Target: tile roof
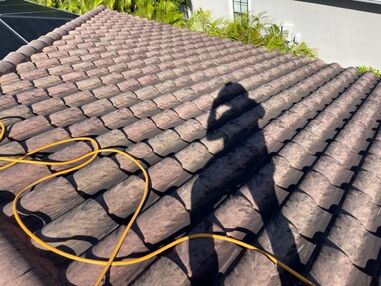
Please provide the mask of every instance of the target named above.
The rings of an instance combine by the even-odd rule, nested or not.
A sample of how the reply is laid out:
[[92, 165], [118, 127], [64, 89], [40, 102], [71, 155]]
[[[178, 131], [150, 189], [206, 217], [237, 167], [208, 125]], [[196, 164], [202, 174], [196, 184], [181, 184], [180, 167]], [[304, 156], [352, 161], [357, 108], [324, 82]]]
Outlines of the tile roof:
[[[186, 233], [219, 232], [260, 246], [316, 283], [323, 285], [376, 285], [380, 278], [381, 220], [381, 80], [370, 73], [361, 75], [354, 69], [307, 58], [298, 58], [239, 43], [219, 39], [120, 13], [100, 7], [59, 28], [6, 57], [0, 64], [0, 117], [7, 127], [6, 137], [0, 144], [0, 154], [9, 156], [21, 154], [55, 141], [78, 136], [92, 136], [103, 147], [117, 146], [140, 159], [148, 169], [151, 181], [151, 192], [143, 210], [117, 257], [135, 257]], [[119, 155], [104, 154], [85, 168], [38, 185], [22, 199], [20, 207], [27, 225], [46, 241], [78, 255], [107, 258], [142, 194], [144, 182], [136, 166]], [[160, 256], [140, 264], [124, 267], [113, 267], [107, 280], [114, 285], [187, 285], [191, 284], [264, 285], [296, 284], [294, 278], [280, 270], [262, 255], [225, 242], [206, 240], [187, 241]], [[61, 168], [18, 164], [0, 172], [0, 200], [5, 214], [0, 229], [0, 251], [3, 261], [0, 265], [1, 284], [28, 285], [91, 285], [102, 267], [67, 261], [41, 250], [29, 242], [11, 219], [10, 203], [16, 192], [30, 182]], [[90, 151], [91, 147], [84, 141], [45, 151], [41, 159], [66, 160]]]

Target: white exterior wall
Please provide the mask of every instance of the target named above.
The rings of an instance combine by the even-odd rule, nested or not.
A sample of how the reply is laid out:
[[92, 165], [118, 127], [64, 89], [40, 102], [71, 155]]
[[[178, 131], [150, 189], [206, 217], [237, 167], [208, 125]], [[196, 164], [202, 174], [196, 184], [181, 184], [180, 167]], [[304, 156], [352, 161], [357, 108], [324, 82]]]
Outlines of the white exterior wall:
[[231, 19], [233, 16], [233, 1], [227, 0], [192, 0], [193, 8], [195, 12], [198, 8], [202, 8], [204, 10], [210, 10], [213, 12], [213, 16], [217, 18], [218, 17], [226, 18], [227, 19]]
[[[279, 24], [293, 24], [292, 33], [301, 35], [300, 39], [317, 50], [319, 57], [327, 62], [337, 62], [344, 66], [350, 66], [369, 65], [381, 69], [381, 14], [367, 12], [300, 1], [292, 0], [249, 0], [251, 3], [248, 8], [256, 13], [266, 11], [270, 21]], [[194, 1], [194, 8], [200, 7], [207, 10], [212, 10], [215, 16], [222, 16], [226, 18], [232, 18], [233, 13], [232, 8], [232, 0], [198, 0]]]

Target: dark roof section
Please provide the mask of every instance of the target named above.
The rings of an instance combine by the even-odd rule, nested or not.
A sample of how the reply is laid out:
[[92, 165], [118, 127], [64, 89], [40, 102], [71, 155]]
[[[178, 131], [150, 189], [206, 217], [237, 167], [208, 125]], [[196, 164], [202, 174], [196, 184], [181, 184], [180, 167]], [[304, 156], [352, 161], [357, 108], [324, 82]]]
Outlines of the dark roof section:
[[[0, 116], [7, 127], [6, 139], [0, 143], [0, 154], [21, 154], [56, 140], [80, 136], [93, 136], [102, 147], [119, 146], [144, 162], [151, 178], [152, 190], [144, 210], [120, 251], [119, 257], [136, 256], [186, 233], [201, 232], [222, 232], [258, 245], [321, 285], [369, 285], [379, 280], [381, 212], [381, 132], [381, 81], [371, 73], [359, 75], [354, 67], [345, 69], [336, 64], [326, 64], [321, 61], [284, 55], [251, 46], [219, 39], [101, 8], [65, 25], [54, 33], [58, 37], [32, 51], [22, 63], [8, 59], [15, 66], [14, 71], [0, 76]], [[28, 225], [44, 239], [75, 253], [92, 257], [108, 257], [126, 222], [141, 196], [143, 181], [135, 166], [120, 156], [111, 155], [98, 158], [90, 165], [70, 175], [60, 177], [39, 185], [21, 200], [23, 213], [34, 212], [33, 216], [25, 216]], [[200, 285], [211, 284], [210, 278], [220, 285], [266, 285], [295, 284], [294, 278], [282, 273], [262, 255], [226, 243], [197, 240], [181, 245], [148, 262], [127, 267], [113, 267], [109, 279], [112, 284], [155, 285], [189, 285], [191, 281]], [[0, 252], [21, 267], [12, 269], [12, 264], [0, 263], [0, 278], [5, 286], [9, 281], [39, 285], [58, 285], [66, 279], [76, 285], [92, 285], [101, 267], [66, 262], [27, 243], [21, 231], [14, 230], [14, 221], [1, 220]], [[11, 216], [9, 203], [16, 192], [28, 183], [57, 169], [20, 164], [0, 172], [0, 196], [5, 215]], [[86, 143], [76, 143], [44, 154], [51, 160], [65, 160], [90, 151]], [[6, 238], [15, 232], [12, 245]]]
[[77, 15], [67, 12], [25, 1], [17, 0], [0, 1], [0, 36], [2, 40], [2, 44], [0, 46], [0, 59], [6, 56], [8, 53], [16, 50], [23, 45], [44, 35], [56, 28], [77, 17]]

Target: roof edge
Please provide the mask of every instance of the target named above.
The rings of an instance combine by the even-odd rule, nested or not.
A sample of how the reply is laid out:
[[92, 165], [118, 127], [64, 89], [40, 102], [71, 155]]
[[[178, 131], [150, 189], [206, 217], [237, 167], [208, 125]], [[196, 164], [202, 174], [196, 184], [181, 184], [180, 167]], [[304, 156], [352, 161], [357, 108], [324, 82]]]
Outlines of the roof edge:
[[32, 55], [41, 51], [45, 47], [51, 45], [55, 41], [60, 39], [71, 31], [102, 11], [106, 8], [104, 5], [101, 5], [96, 8], [87, 12], [84, 14], [66, 23], [60, 27], [53, 30], [45, 35], [41, 36], [37, 39], [32, 41], [25, 45], [21, 46], [18, 50], [11, 52], [3, 58], [0, 62], [0, 76], [11, 72], [15, 69], [17, 65], [25, 61], [30, 59]]

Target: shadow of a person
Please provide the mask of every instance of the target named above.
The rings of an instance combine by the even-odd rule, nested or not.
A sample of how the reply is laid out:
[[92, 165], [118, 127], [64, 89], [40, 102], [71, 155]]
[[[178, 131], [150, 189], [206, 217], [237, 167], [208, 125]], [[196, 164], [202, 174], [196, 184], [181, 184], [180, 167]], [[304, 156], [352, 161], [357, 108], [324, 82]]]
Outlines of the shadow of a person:
[[[278, 212], [279, 205], [273, 179], [274, 167], [267, 149], [262, 129], [258, 126], [258, 122], [265, 114], [263, 107], [248, 97], [247, 92], [241, 84], [228, 82], [222, 89], [213, 103], [208, 119], [207, 140], [223, 140], [223, 148], [215, 154], [208, 164], [228, 155], [235, 146], [242, 144], [249, 138], [254, 138], [255, 156], [246, 160], [240, 172], [233, 172], [229, 174], [227, 189], [230, 189], [232, 193], [237, 191], [244, 183], [248, 183], [246, 189], [246, 194], [257, 208], [265, 225], [273, 214], [277, 213], [277, 222], [285, 235], [281, 240], [285, 239], [295, 246], [294, 239], [290, 230], [288, 221]], [[215, 242], [211, 239], [204, 239], [202, 245], [204, 254], [199, 254], [200, 242], [196, 240], [189, 240], [189, 264], [191, 271], [191, 285], [217, 285], [221, 283], [219, 259], [218, 254], [215, 250]], [[191, 225], [197, 224], [202, 226], [198, 227], [198, 231], [213, 233], [213, 225], [216, 220], [208, 219], [203, 220], [200, 216], [200, 211], [205, 214], [213, 212], [213, 208], [200, 210], [199, 194], [199, 185], [196, 181], [192, 190], [191, 198], [192, 202]], [[249, 124], [250, 128], [243, 128], [234, 134], [226, 134], [217, 131], [232, 120], [239, 117], [245, 111], [255, 109], [256, 121]], [[279, 235], [272, 236], [270, 231], [265, 234], [275, 257], [281, 244]], [[289, 275], [279, 270], [280, 281], [282, 285], [289, 284]], [[231, 101], [240, 97], [242, 110], [237, 111]], [[213, 201], [208, 206], [215, 205], [227, 193], [221, 192], [218, 198], [213, 194]], [[250, 238], [256, 238], [254, 234], [249, 234]], [[256, 177], [253, 184], [252, 177]]]

